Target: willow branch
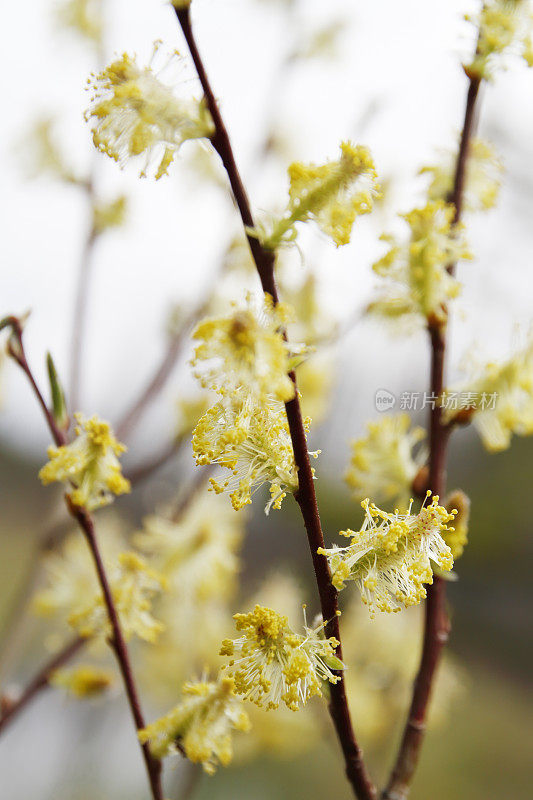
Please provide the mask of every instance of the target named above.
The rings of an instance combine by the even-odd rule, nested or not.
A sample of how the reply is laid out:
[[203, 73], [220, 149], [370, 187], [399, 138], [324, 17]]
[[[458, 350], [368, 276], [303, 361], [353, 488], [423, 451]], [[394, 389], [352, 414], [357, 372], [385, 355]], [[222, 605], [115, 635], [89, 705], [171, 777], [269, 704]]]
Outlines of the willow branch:
[[[103, 595], [111, 629], [111, 634], [108, 641], [116, 657], [123, 680], [134, 723], [137, 731], [141, 730], [146, 727], [138, 693], [132, 670], [128, 651], [122, 631], [121, 625], [97, 541], [92, 519], [85, 509], [71, 505], [70, 510], [84, 534], [92, 556]], [[161, 762], [153, 757], [147, 743], [140, 744], [147, 772], [153, 800], [163, 800], [163, 795], [161, 781]]]
[[[72, 642], [67, 645], [39, 670], [16, 703], [8, 703], [5, 713], [0, 713], [0, 734], [4, 725], [7, 724], [7, 716], [11, 720], [42, 690], [49, 686], [49, 678], [54, 670], [67, 663], [76, 655], [78, 651], [89, 639], [81, 638], [74, 641], [79, 642], [79, 647], [74, 648]], [[201, 469], [185, 490], [183, 496], [179, 498], [171, 514], [172, 522], [178, 522], [190, 507], [196, 495], [212, 473], [212, 469], [208, 466]], [[39, 564], [40, 556], [52, 549], [62, 540], [67, 530], [64, 524], [51, 527], [44, 537], [37, 551], [37, 558], [35, 564]], [[32, 564], [32, 578], [36, 567]], [[27, 592], [25, 597], [27, 601]]]
[[[481, 84], [481, 79], [476, 76], [472, 76], [469, 80], [463, 126], [455, 171], [453, 188], [448, 200], [455, 208], [454, 222], [459, 223], [462, 215], [464, 196], [464, 188], [466, 177], [466, 168], [470, 143], [474, 133], [476, 121], [476, 106]], [[453, 265], [450, 271], [454, 271], [455, 265]]]
[[55, 671], [73, 658], [85, 644], [86, 640], [81, 637], [77, 637], [45, 663], [16, 700], [12, 701], [7, 697], [2, 697], [3, 708], [0, 718], [0, 734], [4, 731], [9, 722], [13, 721], [18, 714], [28, 705], [35, 696], [50, 685], [50, 679]]
[[174, 508], [171, 513], [170, 518], [175, 523], [179, 522], [190, 507], [198, 493], [204, 486], [214, 471], [213, 465], [207, 465], [201, 467], [193, 479], [188, 486], [183, 496], [179, 497]]
[[183, 771], [180, 770], [179, 777], [180, 778], [176, 794], [177, 800], [190, 800], [196, 793], [201, 783], [203, 772], [201, 765], [187, 760], [183, 763]]
[[211, 299], [209, 296], [208, 300], [202, 302], [191, 312], [187, 319], [177, 332], [170, 337], [167, 348], [160, 362], [138, 397], [133, 403], [116, 425], [116, 435], [119, 440], [126, 440], [135, 426], [152, 403], [157, 397], [166, 384], [183, 350], [184, 346], [188, 341], [188, 335], [192, 327], [206, 312]]
[[51, 410], [48, 406], [35, 380], [32, 372], [29, 367], [26, 356], [23, 343], [23, 326], [21, 320], [15, 316], [11, 316], [2, 321], [2, 327], [10, 327], [12, 332], [7, 347], [7, 352], [18, 364], [26, 375], [29, 381], [38, 402], [45, 417], [46, 421], [55, 443], [59, 446], [64, 445], [67, 441], [65, 432], [58, 426]]
[[[66, 495], [66, 500], [68, 509], [79, 525], [84, 535], [92, 555], [105, 604], [111, 629], [109, 643], [116, 657], [123, 680], [135, 726], [138, 731], [145, 727], [145, 723], [127, 649], [115, 604], [97, 542], [92, 518], [84, 508], [72, 505]], [[15, 340], [11, 339], [8, 348], [9, 352], [25, 372], [43, 410], [51, 433], [58, 447], [66, 443], [66, 436], [58, 427], [40, 392], [26, 358], [22, 338], [22, 326], [17, 318], [9, 318]], [[161, 781], [161, 762], [152, 756], [148, 744], [139, 744], [142, 751], [153, 800], [163, 800]]]
[[[89, 176], [86, 180], [80, 183], [86, 194], [91, 220], [90, 228], [86, 236], [79, 264], [75, 293], [74, 310], [72, 324], [69, 381], [69, 405], [72, 412], [80, 410], [80, 398], [82, 394], [82, 367], [84, 346], [87, 330], [87, 321], [89, 301], [89, 290], [92, 276], [94, 249], [100, 234], [95, 225], [94, 216], [94, 211], [96, 199], [95, 188], [98, 160], [94, 153]], [[97, 46], [96, 63], [102, 65], [105, 60], [104, 40], [100, 40]]]
[[49, 527], [33, 549], [31, 553], [25, 574], [19, 582], [15, 592], [15, 596], [5, 617], [0, 644], [0, 682], [8, 670], [18, 651], [19, 645], [22, 640], [24, 627], [21, 621], [25, 620], [25, 614], [37, 583], [41, 562], [44, 555], [51, 550], [62, 540], [68, 529], [64, 521]]
[[[305, 433], [294, 373], [290, 373], [295, 386], [295, 397], [285, 405], [298, 475], [299, 487], [295, 495], [303, 517], [314, 569], [325, 627], [326, 636], [333, 636], [340, 642], [338, 614], [337, 592], [332, 584], [327, 559], [316, 552], [324, 543]], [[234, 156], [229, 136], [198, 49], [191, 24], [189, 9], [175, 9], [176, 13], [199, 77], [214, 125], [215, 131], [211, 141], [226, 170], [264, 292], [270, 294], [276, 304], [278, 296], [274, 275], [275, 254], [263, 248], [258, 239], [249, 232], [255, 227], [250, 205]], [[339, 671], [337, 683], [332, 685], [330, 691], [330, 712], [344, 755], [347, 776], [358, 800], [374, 800], [375, 791], [364, 764], [361, 751], [355, 738], [347, 701], [343, 676]], [[341, 645], [337, 654], [342, 657]]]
[[[89, 289], [93, 263], [94, 246], [98, 238], [98, 234], [92, 221], [91, 226], [86, 238], [81, 255], [78, 272], [72, 324], [70, 361], [69, 382], [69, 403], [72, 410], [79, 410], [81, 389], [81, 368], [83, 357], [83, 351], [87, 322]], [[93, 181], [91, 177], [85, 185], [84, 183], [88, 201], [91, 207], [91, 216], [93, 212], [94, 194]]]
[[[446, 609], [446, 582], [435, 575], [433, 583], [428, 589], [425, 611], [424, 637], [420, 664], [414, 684], [411, 704], [399, 750], [389, 782], [382, 795], [382, 800], [404, 800], [408, 795], [411, 783], [417, 767], [425, 732], [427, 712], [437, 669], [444, 646], [449, 636], [450, 624]], [[454, 223], [460, 223], [462, 213], [466, 170], [470, 143], [474, 131], [476, 106], [480, 85], [480, 79], [472, 76], [469, 80], [463, 126], [455, 172], [453, 189], [448, 199], [455, 207]], [[437, 403], [430, 410], [429, 428], [430, 434], [429, 487], [433, 494], [443, 496], [446, 490], [446, 475], [447, 449], [451, 428], [442, 422], [442, 407]], [[441, 397], [444, 386], [444, 374], [447, 338], [447, 329], [446, 323], [429, 326], [431, 353], [431, 369], [430, 388], [432, 396]], [[450, 265], [449, 270], [453, 275], [456, 265]]]
[[136, 465], [125, 471], [125, 476], [133, 487], [147, 479], [158, 470], [173, 458], [178, 455], [184, 444], [185, 437], [180, 436], [173, 439], [170, 443], [166, 443], [159, 452], [151, 456], [146, 460]]
[[[181, 353], [191, 327], [204, 316], [208, 309], [211, 301], [211, 295], [207, 300], [198, 306], [189, 317], [182, 328], [171, 339], [160, 363], [138, 397], [126, 412], [116, 426], [117, 437], [121, 440], [127, 439], [133, 428], [164, 387]], [[267, 154], [271, 141], [271, 132], [260, 143], [257, 150], [258, 155], [262, 157]], [[281, 76], [292, 61], [292, 47], [278, 69]], [[139, 480], [143, 480], [145, 476], [143, 472]]]

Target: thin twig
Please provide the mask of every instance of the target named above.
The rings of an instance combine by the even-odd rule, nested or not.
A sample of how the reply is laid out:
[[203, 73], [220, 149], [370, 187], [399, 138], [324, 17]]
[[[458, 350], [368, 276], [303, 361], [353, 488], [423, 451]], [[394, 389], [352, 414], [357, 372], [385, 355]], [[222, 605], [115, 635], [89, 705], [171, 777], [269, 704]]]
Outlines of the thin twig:
[[168, 345], [160, 363], [140, 394], [116, 425], [116, 434], [119, 441], [127, 440], [132, 430], [153, 401], [164, 387], [168, 380], [185, 345], [188, 341], [188, 334], [196, 322], [206, 313], [211, 297], [199, 304], [193, 310], [178, 331], [169, 338]]
[[39, 671], [16, 700], [10, 702], [9, 698], [2, 698], [5, 709], [0, 716], [0, 734], [3, 732], [9, 722], [13, 720], [30, 702], [40, 691], [46, 688], [50, 685], [50, 679], [54, 672], [56, 670], [72, 659], [85, 644], [86, 640], [81, 637], [77, 637], [62, 649], [59, 653], [54, 655]]
[[[172, 522], [178, 522], [186, 512], [201, 486], [205, 484], [212, 471], [208, 466], [198, 471], [198, 475], [191, 481], [184, 494], [179, 500], [171, 514]], [[48, 681], [41, 678], [44, 673], [53, 671], [53, 667], [45, 665], [30, 683], [28, 688], [36, 685], [31, 692], [31, 696], [21, 704], [18, 700], [15, 708], [9, 706], [9, 718], [16, 716], [37, 693], [48, 686]], [[40, 555], [52, 548], [62, 538], [66, 530], [64, 526], [55, 526], [43, 540], [43, 544], [38, 551]], [[54, 656], [54, 662], [59, 662], [61, 666], [66, 663], [76, 654], [77, 650], [71, 650], [70, 644]], [[89, 641], [88, 639], [82, 639], [80, 645]], [[0, 723], [2, 722], [4, 716], [0, 716]]]
[[177, 335], [170, 338], [167, 349], [164, 354], [161, 362], [136, 401], [132, 405], [125, 413], [116, 426], [116, 434], [120, 441], [127, 439], [135, 425], [151, 402], [159, 393], [167, 381], [181, 352], [183, 344], [186, 338], [183, 329]]
[[[419, 669], [414, 683], [412, 701], [397, 757], [388, 784], [382, 795], [382, 800], [403, 800], [407, 797], [418, 762], [425, 731], [427, 711], [437, 669], [443, 648], [449, 636], [450, 625], [446, 609], [446, 582], [435, 575], [433, 583], [428, 589], [425, 611], [424, 639]], [[465, 177], [469, 148], [475, 125], [476, 102], [480, 86], [480, 78], [473, 76], [469, 81], [464, 120], [456, 166], [453, 189], [448, 199], [455, 207], [454, 223], [460, 222], [463, 205]], [[433, 494], [443, 497], [446, 489], [446, 474], [447, 448], [451, 428], [442, 422], [442, 406], [436, 402], [430, 413], [429, 427], [430, 432], [429, 488]], [[433, 397], [441, 397], [444, 386], [444, 372], [447, 338], [446, 323], [429, 325], [431, 352], [431, 370], [430, 389]], [[455, 265], [450, 265], [449, 270], [452, 275], [455, 270]]]
[[[106, 608], [112, 633], [109, 637], [108, 641], [115, 654], [123, 680], [136, 729], [138, 732], [146, 727], [138, 693], [132, 670], [127, 647], [124, 638], [119, 618], [97, 541], [92, 519], [85, 509], [70, 505], [71, 512], [84, 534], [94, 561]], [[140, 744], [154, 800], [163, 800], [161, 780], [161, 762], [152, 755], [148, 743]]]
[[[472, 76], [469, 80], [462, 133], [461, 137], [454, 178], [453, 189], [448, 199], [455, 209], [454, 223], [459, 223], [462, 215], [464, 196], [464, 188], [466, 177], [466, 168], [469, 151], [470, 142], [474, 134], [476, 119], [476, 104], [480, 89], [481, 79], [476, 76]], [[451, 267], [453, 273], [454, 266]]]
[[[84, 345], [87, 331], [87, 319], [89, 303], [89, 290], [92, 276], [94, 248], [101, 232], [95, 226], [94, 212], [96, 200], [95, 184], [97, 176], [98, 155], [94, 151], [89, 175], [85, 181], [80, 182], [80, 186], [85, 190], [91, 221], [90, 227], [86, 236], [79, 264], [75, 294], [74, 309], [72, 324], [68, 397], [70, 412], [81, 410], [80, 405], [82, 395], [82, 370]], [[101, 67], [105, 60], [105, 51], [103, 39], [99, 40], [96, 53], [96, 63]]]
[[62, 540], [68, 528], [64, 522], [50, 526], [33, 548], [26, 570], [16, 589], [15, 596], [6, 615], [0, 642], [0, 683], [15, 658], [22, 640], [24, 627], [21, 623], [24, 617], [37, 583], [39, 569], [43, 556], [52, 549]]
[[[83, 507], [73, 506], [66, 494], [66, 502], [70, 513], [78, 523], [85, 537], [94, 561], [98, 578], [102, 591], [111, 629], [109, 643], [116, 657], [125, 687], [128, 700], [137, 732], [145, 727], [145, 723], [124, 637], [122, 631], [118, 614], [102, 560], [95, 533], [92, 518]], [[58, 427], [51, 412], [48, 408], [37, 385], [25, 355], [22, 337], [22, 327], [19, 320], [11, 318], [10, 322], [15, 340], [10, 339], [9, 352], [25, 372], [44, 412], [51, 433], [57, 445], [62, 445], [66, 443], [65, 435]], [[161, 762], [153, 757], [147, 744], [140, 744], [147, 772], [153, 800], [163, 800], [161, 780]]]
[[194, 763], [187, 760], [183, 762], [183, 771], [180, 769], [179, 777], [180, 779], [177, 790], [177, 800], [190, 800], [198, 790], [204, 772], [200, 764]]
[[208, 481], [214, 470], [213, 465], [207, 465], [200, 468], [182, 496], [178, 498], [178, 500], [170, 516], [171, 521], [178, 522], [188, 510], [200, 490]]
[[147, 479], [160, 468], [169, 462], [172, 458], [177, 457], [183, 445], [184, 437], [180, 436], [167, 443], [161, 448], [160, 452], [152, 456], [148, 459], [125, 471], [125, 476], [129, 481], [132, 487]]
[[[327, 559], [316, 552], [324, 543], [298, 394], [295, 390], [295, 397], [285, 405], [294, 453], [295, 463], [298, 470], [299, 487], [295, 497], [300, 507], [305, 525], [317, 583], [326, 636], [333, 636], [340, 642], [338, 614], [337, 592], [332, 584]], [[229, 137], [196, 43], [191, 24], [189, 8], [175, 8], [176, 13], [198, 74], [215, 128], [212, 143], [219, 155], [226, 170], [247, 236], [250, 248], [264, 292], [269, 293], [276, 304], [278, 297], [274, 276], [275, 254], [263, 248], [258, 239], [249, 232], [254, 226], [253, 214], [235, 160]], [[349, 712], [342, 672], [338, 672], [338, 683], [331, 685], [329, 708], [344, 755], [347, 776], [357, 797], [361, 800], [373, 800], [376, 795], [362, 758], [362, 753], [355, 738]], [[293, 372], [290, 376], [296, 385], [295, 376]], [[337, 653], [342, 657], [340, 644]]]
[[[70, 362], [69, 381], [69, 406], [72, 412], [80, 410], [81, 382], [81, 367], [83, 360], [83, 353], [87, 321], [89, 293], [90, 280], [92, 271], [94, 247], [99, 235], [92, 221], [91, 226], [83, 247], [79, 265], [76, 290], [72, 324]], [[88, 200], [91, 206], [91, 215], [94, 202], [94, 188], [92, 178], [87, 181], [85, 186]]]
[[38, 402], [44, 415], [55, 442], [59, 446], [64, 445], [67, 441], [65, 432], [60, 429], [37, 384], [29, 367], [26, 357], [22, 339], [23, 329], [21, 321], [17, 318], [12, 316], [5, 319], [3, 325], [11, 327], [12, 335], [8, 341], [7, 350], [8, 354], [17, 362], [26, 375], [31, 385]]

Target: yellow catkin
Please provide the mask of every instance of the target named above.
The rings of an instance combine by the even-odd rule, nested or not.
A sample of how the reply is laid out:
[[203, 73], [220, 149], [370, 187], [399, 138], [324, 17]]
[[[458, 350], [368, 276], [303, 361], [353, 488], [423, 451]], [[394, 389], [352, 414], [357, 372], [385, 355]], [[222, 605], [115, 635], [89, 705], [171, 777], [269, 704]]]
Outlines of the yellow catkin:
[[289, 203], [285, 214], [280, 218], [259, 226], [255, 232], [265, 248], [274, 250], [283, 245], [294, 241], [297, 235], [296, 224], [313, 220], [324, 233], [332, 239], [337, 247], [349, 243], [353, 225], [357, 217], [371, 211], [374, 197], [379, 194], [374, 164], [368, 149], [346, 141], [340, 145], [340, 159], [320, 165], [295, 162], [289, 166]]
[[393, 320], [441, 322], [445, 320], [447, 303], [460, 293], [460, 284], [448, 273], [447, 268], [451, 263], [472, 257], [463, 238], [460, 226], [453, 224], [455, 209], [441, 200], [428, 202], [424, 207], [415, 209], [403, 216], [409, 230], [408, 241], [399, 242], [388, 234], [381, 237], [391, 246], [386, 254], [374, 264], [373, 269], [384, 281], [382, 297], [368, 306], [371, 313]]
[[216, 682], [205, 682], [185, 683], [182, 689], [183, 700], [166, 715], [139, 732], [139, 738], [142, 743], [149, 742], [151, 751], [157, 759], [178, 752], [178, 747], [188, 759], [195, 763], [201, 763], [205, 772], [213, 774], [219, 764], [225, 766], [231, 762], [233, 755], [232, 735], [234, 731], [248, 731], [250, 726], [249, 719], [242, 706], [241, 700], [236, 696], [234, 681], [231, 677], [221, 675]]
[[433, 582], [432, 562], [444, 570], [451, 570], [453, 563], [452, 551], [443, 538], [444, 532], [449, 531], [448, 522], [452, 521], [455, 515], [437, 503], [439, 499], [436, 495], [428, 505], [424, 505], [417, 515], [412, 514], [388, 513], [381, 510], [367, 500], [361, 502], [366, 516], [360, 531], [345, 530], [340, 533], [352, 541], [345, 547], [320, 548], [318, 552], [327, 556], [332, 574], [332, 582], [338, 590], [343, 589], [347, 581], [354, 581], [358, 587], [363, 601], [369, 608], [371, 615], [377, 610], [385, 612], [398, 611], [402, 608], [419, 603], [426, 595], [425, 585]]
[[45, 485], [55, 482], [63, 483], [69, 490], [69, 496], [73, 505], [82, 506], [89, 510], [93, 510], [109, 504], [113, 501], [114, 496], [129, 492], [131, 487], [129, 481], [123, 477], [118, 457], [126, 450], [125, 446], [116, 440], [108, 423], [95, 416], [87, 420], [80, 414], [75, 414], [77, 423], [75, 439], [68, 445], [48, 448], [49, 462], [39, 471], [40, 481]]
[[277, 708], [281, 701], [294, 712], [313, 695], [322, 695], [321, 683], [325, 680], [335, 684], [339, 679], [332, 670], [344, 669], [344, 664], [334, 655], [339, 642], [333, 637], [326, 640], [323, 636], [323, 623], [313, 629], [306, 627], [304, 634], [297, 634], [289, 627], [287, 618], [270, 608], [257, 604], [252, 612], [234, 614], [236, 629], [243, 634], [235, 639], [224, 639], [219, 653], [229, 659], [225, 668], [235, 679], [235, 691], [246, 699], [267, 710]]

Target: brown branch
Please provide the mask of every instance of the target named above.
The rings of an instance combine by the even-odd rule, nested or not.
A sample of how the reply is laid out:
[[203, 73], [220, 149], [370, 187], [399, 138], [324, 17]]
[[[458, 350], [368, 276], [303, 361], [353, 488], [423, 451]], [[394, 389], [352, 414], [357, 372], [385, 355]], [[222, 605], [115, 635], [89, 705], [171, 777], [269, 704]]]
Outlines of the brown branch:
[[[48, 687], [49, 683], [49, 678], [53, 670], [69, 662], [88, 639], [79, 637], [54, 656], [52, 660], [42, 667], [16, 702], [7, 704], [5, 713], [0, 713], [0, 733], [7, 722], [17, 715], [40, 691]], [[187, 488], [183, 496], [179, 500], [171, 515], [171, 521], [178, 522], [186, 512], [197, 493], [207, 480], [213, 471], [209, 466], [201, 469]], [[62, 539], [67, 529], [63, 524], [50, 528], [37, 550], [37, 555], [39, 556], [51, 549]], [[32, 563], [32, 577], [35, 570]], [[77, 647], [73, 647], [75, 643], [79, 643]]]
[[26, 687], [20, 696], [15, 701], [10, 701], [9, 697], [3, 697], [2, 699], [5, 710], [0, 714], [0, 735], [4, 730], [9, 722], [13, 720], [30, 702], [40, 691], [48, 687], [53, 672], [72, 659], [84, 645], [86, 640], [81, 637], [77, 637], [51, 658], [39, 671]]
[[125, 471], [125, 476], [133, 487], [147, 479], [154, 473], [167, 463], [173, 458], [178, 455], [182, 447], [185, 438], [180, 436], [174, 439], [162, 447], [160, 452], [152, 456], [145, 461], [138, 464]]
[[42, 558], [45, 554], [54, 548], [56, 544], [63, 539], [68, 529], [66, 523], [62, 522], [51, 526], [47, 529], [32, 551], [26, 571], [16, 589], [14, 598], [5, 617], [0, 644], [0, 683], [17, 653], [23, 634], [23, 619], [36, 585]]
[[77, 278], [72, 324], [68, 397], [70, 412], [79, 411], [81, 388], [81, 367], [83, 356], [83, 348], [86, 329], [89, 289], [92, 267], [94, 247], [99, 235], [94, 225], [93, 210], [95, 199], [93, 176], [92, 175], [83, 185], [90, 206], [91, 220], [91, 226], [84, 243], [80, 259]]
[[214, 469], [213, 465], [207, 465], [199, 468], [197, 473], [190, 483], [185, 492], [178, 500], [170, 516], [171, 522], [178, 522], [189, 509], [197, 494], [205, 484], [213, 473]]
[[[106, 608], [112, 632], [108, 641], [116, 657], [123, 680], [136, 730], [139, 731], [146, 727], [127, 649], [114, 600], [98, 545], [92, 519], [85, 509], [70, 504], [70, 510], [84, 534], [94, 561]], [[163, 795], [161, 781], [161, 762], [152, 755], [148, 743], [140, 744], [148, 776], [152, 794], [154, 800], [163, 800]]]
[[[72, 322], [68, 399], [70, 412], [80, 411], [80, 397], [82, 393], [82, 379], [81, 368], [83, 360], [84, 343], [87, 330], [87, 320], [89, 289], [92, 275], [94, 247], [101, 233], [95, 226], [94, 209], [96, 200], [95, 185], [97, 174], [98, 156], [93, 150], [93, 157], [90, 172], [86, 180], [77, 182], [85, 192], [91, 218], [91, 224], [84, 243], [79, 264], [75, 293], [74, 312]], [[103, 41], [97, 43], [96, 62], [101, 67], [105, 62], [105, 53]]]
[[[68, 495], [66, 495], [67, 506], [71, 514], [77, 521], [85, 537], [94, 561], [98, 578], [102, 591], [112, 633], [109, 639], [109, 643], [116, 657], [123, 680], [135, 725], [138, 731], [144, 728], [145, 724], [127, 650], [118, 615], [97, 542], [92, 519], [86, 510], [70, 503]], [[25, 372], [44, 412], [51, 433], [57, 445], [66, 444], [65, 434], [59, 429], [40, 392], [26, 359], [22, 338], [22, 326], [17, 318], [9, 318], [15, 341], [10, 340], [8, 351]], [[161, 762], [152, 756], [148, 745], [139, 743], [144, 759], [153, 800], [163, 800], [161, 780]]]
[[[446, 582], [435, 575], [433, 584], [429, 586], [425, 608], [424, 638], [420, 664], [414, 684], [411, 704], [397, 757], [388, 784], [382, 795], [382, 800], [404, 800], [408, 796], [411, 783], [417, 767], [425, 731], [427, 712], [435, 677], [443, 648], [449, 636], [450, 624], [446, 609]], [[469, 81], [464, 120], [456, 166], [453, 189], [448, 199], [455, 207], [454, 223], [460, 223], [463, 205], [465, 177], [470, 142], [474, 131], [476, 104], [480, 86], [480, 79], [474, 75]], [[443, 497], [446, 489], [446, 474], [447, 448], [451, 427], [442, 423], [442, 407], [437, 403], [430, 410], [429, 428], [430, 432], [429, 486], [433, 494]], [[432, 396], [441, 397], [444, 386], [444, 373], [446, 349], [446, 323], [429, 325], [431, 352], [431, 369], [430, 388]], [[453, 275], [456, 265], [450, 265], [449, 270]]]
[[8, 342], [7, 349], [8, 354], [17, 362], [26, 375], [44, 415], [50, 431], [57, 446], [66, 444], [66, 434], [60, 429], [55, 420], [52, 412], [48, 406], [36, 382], [27, 362], [22, 336], [23, 336], [23, 327], [21, 321], [16, 317], [12, 316], [3, 321], [5, 326], [11, 327], [12, 334]]
[[[319, 593], [322, 614], [326, 625], [326, 635], [340, 639], [338, 616], [337, 592], [332, 585], [327, 559], [316, 552], [324, 543], [298, 394], [295, 390], [295, 398], [286, 404], [286, 412], [298, 471], [299, 487], [295, 497], [300, 507], [306, 530]], [[268, 292], [277, 303], [278, 297], [274, 276], [275, 254], [263, 248], [258, 239], [249, 233], [254, 227], [253, 214], [234, 157], [230, 139], [197, 47], [191, 24], [189, 8], [175, 9], [176, 13], [196, 68], [215, 127], [212, 143], [219, 155], [226, 170], [247, 236], [250, 248], [264, 292]], [[331, 686], [330, 697], [330, 712], [342, 749], [346, 766], [346, 773], [356, 796], [361, 800], [373, 800], [376, 795], [362, 758], [362, 753], [355, 738], [346, 697], [343, 674], [338, 672], [339, 682]], [[297, 388], [295, 376], [292, 372], [291, 377]], [[339, 645], [339, 658], [343, 654]]]
[[168, 380], [185, 345], [188, 341], [188, 335], [192, 327], [206, 312], [211, 299], [200, 303], [191, 313], [177, 332], [170, 337], [167, 348], [160, 363], [140, 394], [116, 425], [116, 436], [121, 441], [126, 440], [139, 420], [153, 401], [164, 387]]
[[479, 93], [481, 83], [481, 79], [476, 76], [472, 76], [469, 81], [463, 126], [455, 171], [453, 188], [447, 201], [455, 206], [454, 223], [460, 222], [463, 208], [464, 192], [464, 188], [466, 176], [466, 167], [469, 151], [470, 142], [474, 134], [476, 119], [476, 103]]

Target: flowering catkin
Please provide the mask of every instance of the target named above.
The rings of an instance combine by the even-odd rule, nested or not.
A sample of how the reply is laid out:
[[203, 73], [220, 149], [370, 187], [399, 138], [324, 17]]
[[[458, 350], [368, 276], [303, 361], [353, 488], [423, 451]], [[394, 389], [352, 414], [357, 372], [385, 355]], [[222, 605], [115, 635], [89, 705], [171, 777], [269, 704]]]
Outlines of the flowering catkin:
[[91, 511], [111, 503], [116, 495], [128, 493], [131, 487], [129, 481], [123, 477], [118, 457], [126, 450], [125, 446], [116, 440], [109, 425], [95, 416], [86, 420], [80, 413], [75, 415], [78, 424], [75, 430], [76, 438], [68, 445], [48, 448], [49, 462], [40, 469], [39, 477], [44, 486], [56, 481], [64, 484], [69, 491], [69, 499], [74, 506], [81, 506]]
[[156, 758], [160, 759], [179, 750], [192, 762], [201, 763], [205, 772], [211, 774], [215, 773], [218, 764], [225, 766], [231, 762], [233, 754], [232, 735], [234, 731], [247, 731], [250, 726], [248, 717], [234, 691], [234, 682], [231, 677], [223, 676], [215, 682], [198, 681], [184, 684], [182, 689], [183, 699], [179, 704], [164, 716], [139, 732], [139, 738], [142, 743], [149, 742], [151, 751]]
[[425, 430], [417, 426], [409, 430], [411, 422], [408, 413], [383, 416], [379, 421], [367, 423], [367, 435], [352, 442], [352, 454], [349, 467], [345, 475], [346, 482], [353, 492], [355, 498], [361, 500], [371, 495], [377, 502], [384, 502], [389, 507], [406, 510], [413, 491], [413, 481], [426, 460], [427, 455], [426, 448], [421, 447], [414, 454], [414, 449], [425, 437]]
[[390, 245], [390, 249], [373, 267], [374, 271], [385, 280], [383, 296], [369, 306], [369, 312], [391, 319], [401, 319], [435, 323], [445, 321], [447, 303], [459, 294], [460, 284], [447, 272], [447, 267], [459, 260], [472, 258], [463, 238], [460, 226], [453, 224], [454, 207], [438, 200], [428, 202], [425, 207], [415, 209], [403, 216], [409, 228], [409, 240], [400, 243], [392, 236], [385, 235], [381, 238]]
[[379, 192], [373, 160], [367, 148], [343, 142], [340, 147], [341, 152], [338, 160], [319, 165], [296, 162], [289, 167], [289, 203], [283, 216], [261, 224], [249, 233], [256, 234], [265, 248], [274, 250], [284, 244], [293, 242], [297, 235], [296, 224], [312, 220], [339, 246], [349, 243], [353, 225], [357, 216], [368, 213], [372, 210], [373, 199]]
[[251, 503], [252, 493], [265, 483], [269, 484], [271, 497], [266, 508], [267, 514], [271, 507], [279, 509], [287, 491], [294, 492], [298, 486], [298, 482], [293, 450], [284, 405], [279, 401], [267, 399], [260, 405], [250, 395], [241, 393], [231, 397], [230, 403], [224, 398], [207, 411], [200, 419], [194, 431], [192, 445], [197, 465], [215, 463], [229, 470], [232, 474], [222, 482], [212, 478], [211, 485], [216, 492], [229, 491], [233, 507], [238, 510]]
[[454, 422], [461, 413], [467, 413], [480, 434], [484, 446], [491, 452], [498, 452], [509, 447], [513, 434], [521, 436], [533, 434], [533, 332], [531, 332], [525, 345], [517, 350], [509, 359], [498, 362], [488, 362], [475, 368], [473, 378], [464, 386], [446, 392], [444, 397], [464, 393], [472, 399], [472, 405], [462, 412], [453, 407], [452, 403], [445, 402], [444, 411], [445, 422]]
[[213, 132], [212, 122], [204, 102], [193, 99], [178, 98], [150, 67], [139, 67], [135, 59], [126, 53], [88, 81], [93, 93], [91, 105], [86, 113], [86, 120], [92, 124], [93, 142], [96, 148], [122, 165], [127, 159], [145, 154], [145, 162], [140, 175], [146, 175], [150, 165], [155, 164], [155, 178], [159, 179], [166, 174], [173, 159], [183, 142], [189, 139], [209, 138]]
[[[465, 183], [463, 193], [463, 207], [469, 211], [485, 211], [494, 207], [497, 201], [503, 169], [503, 165], [491, 144], [480, 138], [474, 138], [470, 141], [465, 170]], [[453, 189], [457, 151], [444, 151], [441, 163], [423, 167], [418, 174], [429, 175], [431, 179], [428, 189], [428, 200], [433, 201], [446, 201], [451, 194]]]
[[286, 402], [294, 397], [294, 385], [288, 374], [292, 367], [290, 350], [281, 333], [292, 315], [289, 307], [284, 304], [274, 305], [272, 297], [266, 293], [260, 306], [249, 294], [243, 306], [234, 305], [232, 312], [226, 316], [205, 319], [198, 324], [192, 335], [193, 340], [197, 343], [192, 361], [196, 375], [203, 387], [225, 395], [245, 386], [248, 393], [260, 401], [270, 396], [279, 401]]
[[332, 670], [344, 669], [344, 664], [336, 657], [335, 652], [339, 642], [333, 637], [326, 639], [322, 636], [323, 624], [314, 629], [305, 627], [305, 635], [294, 633], [290, 628], [286, 617], [267, 607], [256, 605], [252, 612], [234, 615], [237, 630], [243, 633], [238, 639], [224, 639], [220, 654], [230, 658], [226, 668], [234, 678], [236, 692], [259, 706], [274, 709], [282, 702], [295, 711], [314, 695], [322, 696], [321, 681], [336, 683], [339, 679]]
[[354, 581], [359, 589], [363, 602], [368, 605], [371, 615], [376, 609], [386, 612], [398, 611], [403, 607], [419, 603], [426, 595], [425, 584], [431, 584], [433, 579], [432, 561], [442, 569], [449, 571], [453, 565], [452, 554], [442, 535], [448, 528], [447, 523], [454, 519], [455, 512], [449, 512], [437, 503], [439, 499], [436, 495], [428, 506], [424, 505], [417, 515], [384, 512], [366, 500], [361, 503], [366, 516], [359, 532], [350, 530], [340, 532], [352, 541], [345, 547], [319, 548], [318, 552], [327, 557], [332, 574], [332, 583], [339, 590], [343, 589], [347, 581]]
[[476, 51], [473, 61], [465, 67], [467, 74], [482, 79], [491, 80], [497, 67], [504, 66], [504, 57], [508, 55], [516, 55], [524, 59], [528, 66], [533, 66], [533, 43], [532, 39], [533, 21], [533, 12], [530, 0], [484, 0], [479, 16], [467, 15], [467, 19], [475, 23], [479, 33]]

